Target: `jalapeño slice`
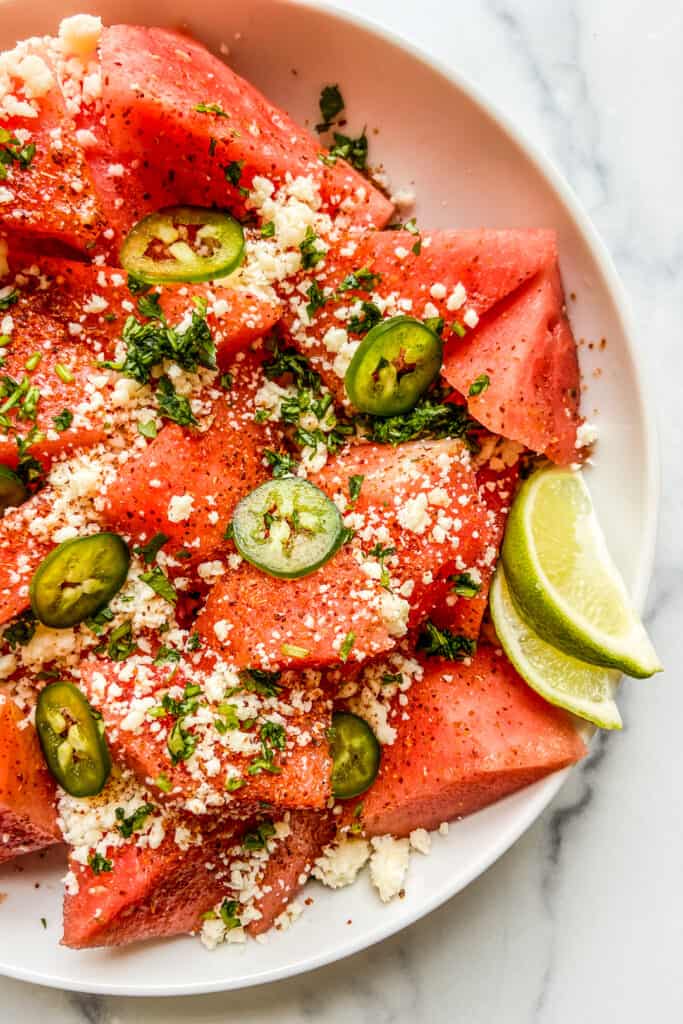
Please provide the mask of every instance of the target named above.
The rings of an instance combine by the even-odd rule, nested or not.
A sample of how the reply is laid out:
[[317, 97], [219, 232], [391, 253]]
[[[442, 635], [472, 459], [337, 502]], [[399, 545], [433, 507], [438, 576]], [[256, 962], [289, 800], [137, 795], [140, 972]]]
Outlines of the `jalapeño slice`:
[[120, 254], [121, 265], [134, 277], [148, 284], [161, 284], [175, 282], [199, 282], [227, 276], [241, 264], [244, 253], [244, 236], [241, 224], [226, 212], [199, 207], [180, 206], [165, 208], [144, 218], [133, 227], [124, 241]]
[[71, 539], [62, 543], [43, 560], [35, 572], [30, 585], [30, 598], [33, 612], [42, 624], [55, 628], [67, 628], [89, 618], [103, 608], [120, 589], [127, 576], [130, 560], [128, 547], [119, 535], [104, 532], [95, 535]]
[[370, 727], [362, 718], [347, 712], [335, 712], [332, 717], [330, 750], [333, 761], [332, 780], [332, 794], [339, 799], [347, 799], [357, 796], [367, 790], [374, 781], [379, 770], [380, 756], [380, 746], [375, 735]]
[[346, 390], [351, 401], [361, 412], [387, 417], [402, 414], [413, 408], [419, 398], [437, 376], [442, 365], [442, 342], [438, 335], [422, 322], [410, 317], [398, 316], [379, 323], [368, 332], [353, 357], [345, 376]]
[[93, 709], [77, 687], [67, 682], [55, 682], [45, 687], [39, 695], [36, 710], [36, 727], [44, 756], [51, 773], [62, 787], [71, 795], [77, 797], [94, 796], [102, 790], [110, 774], [111, 764], [101, 716]]
[[23, 503], [28, 496], [27, 490], [20, 478], [11, 470], [5, 466], [0, 465], [0, 514], [4, 512], [8, 508], [17, 506]]
[[343, 539], [343, 526], [340, 514], [335, 504], [318, 488], [307, 481], [294, 477], [271, 480], [258, 487], [238, 503], [233, 518], [233, 537], [238, 551], [245, 559], [272, 576], [291, 579], [310, 574], [331, 558], [338, 549]]

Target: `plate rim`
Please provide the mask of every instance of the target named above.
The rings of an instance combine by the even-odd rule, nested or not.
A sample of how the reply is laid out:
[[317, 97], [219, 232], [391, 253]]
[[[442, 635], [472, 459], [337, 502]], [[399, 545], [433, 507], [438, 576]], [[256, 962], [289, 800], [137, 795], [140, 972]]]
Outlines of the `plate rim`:
[[[634, 369], [643, 429], [643, 444], [645, 455], [645, 489], [643, 539], [639, 552], [631, 595], [638, 612], [643, 610], [654, 570], [661, 488], [661, 464], [657, 422], [649, 396], [650, 387], [642, 356], [635, 342], [636, 324], [631, 302], [606, 245], [571, 185], [547, 152], [494, 101], [470, 77], [386, 25], [382, 19], [346, 10], [331, 0], [273, 0], [280, 5], [314, 10], [380, 38], [436, 73], [450, 85], [465, 95], [505, 136], [547, 182], [596, 261], [603, 276]], [[377, 927], [345, 942], [335, 949], [254, 975], [188, 983], [156, 985], [95, 984], [0, 963], [0, 976], [64, 991], [92, 994], [148, 998], [200, 995], [256, 987], [311, 972], [350, 957], [409, 927], [452, 899], [483, 874], [520, 839], [555, 797], [574, 768], [568, 767], [544, 780], [527, 804], [467, 874], [427, 898], [417, 911], [409, 909], [402, 918], [382, 924], [380, 912]]]

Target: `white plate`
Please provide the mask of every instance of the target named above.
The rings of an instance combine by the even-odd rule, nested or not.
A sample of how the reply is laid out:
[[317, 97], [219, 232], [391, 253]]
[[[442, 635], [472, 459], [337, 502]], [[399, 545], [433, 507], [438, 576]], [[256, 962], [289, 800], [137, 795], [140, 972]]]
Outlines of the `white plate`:
[[[590, 485], [614, 555], [639, 606], [643, 603], [653, 559], [658, 483], [656, 443], [641, 384], [627, 300], [600, 240], [562, 178], [470, 84], [385, 32], [322, 5], [272, 0], [193, 0], [192, 5], [180, 0], [110, 0], [56, 5], [53, 0], [11, 0], [0, 7], [0, 44], [4, 49], [21, 37], [54, 32], [60, 17], [87, 9], [108, 21], [187, 26], [214, 50], [226, 41], [233, 66], [301, 121], [316, 121], [319, 88], [326, 83], [340, 82], [354, 130], [368, 124], [373, 164], [382, 160], [395, 187], [415, 187], [420, 223], [428, 227], [553, 226], [559, 233], [562, 272], [567, 292], [577, 294], [569, 309], [577, 338], [608, 342], [604, 351], [581, 346], [581, 364], [586, 386], [583, 409], [601, 428], [597, 465], [590, 472]], [[560, 773], [452, 826], [448, 837], [437, 837], [430, 858], [413, 857], [405, 897], [384, 908], [365, 881], [338, 894], [309, 885], [314, 902], [293, 929], [242, 949], [226, 946], [209, 955], [192, 939], [177, 939], [119, 950], [71, 951], [59, 946], [62, 856], [56, 850], [44, 859], [35, 856], [0, 871], [0, 891], [9, 894], [0, 907], [0, 972], [37, 983], [92, 992], [140, 995], [173, 995], [230, 989], [286, 977], [349, 955], [405, 927], [462, 889], [510, 847], [556, 794], [566, 773]]]

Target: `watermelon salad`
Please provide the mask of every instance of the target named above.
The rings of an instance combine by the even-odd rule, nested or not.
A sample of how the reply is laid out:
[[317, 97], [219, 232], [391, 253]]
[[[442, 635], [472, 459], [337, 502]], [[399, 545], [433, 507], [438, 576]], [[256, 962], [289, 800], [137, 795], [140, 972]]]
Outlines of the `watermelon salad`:
[[553, 230], [430, 230], [409, 216], [409, 198], [373, 181], [367, 134], [348, 135], [340, 86], [321, 83], [319, 125], [306, 131], [198, 42], [166, 29], [102, 24], [98, 17], [80, 15], [63, 20], [56, 36], [25, 40], [0, 60], [0, 862], [61, 843], [64, 848], [64, 944], [77, 950], [192, 932], [210, 948], [287, 927], [316, 893], [298, 899], [309, 877], [335, 889], [352, 883], [366, 865], [381, 902], [400, 896], [409, 880], [410, 853], [428, 855], [433, 832], [581, 759], [587, 750], [574, 716], [537, 694], [507, 658], [489, 615], [489, 594], [515, 493], [538, 465], [578, 468], [594, 435], [581, 416], [577, 350], [565, 309]]

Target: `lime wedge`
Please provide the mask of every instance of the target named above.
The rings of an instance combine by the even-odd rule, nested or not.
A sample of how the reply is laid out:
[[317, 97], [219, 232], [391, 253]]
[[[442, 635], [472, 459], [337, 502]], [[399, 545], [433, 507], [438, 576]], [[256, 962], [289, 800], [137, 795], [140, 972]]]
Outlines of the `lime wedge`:
[[527, 624], [514, 604], [503, 567], [499, 564], [491, 587], [490, 598], [491, 614], [499, 640], [509, 659], [525, 681], [545, 699], [605, 729], [620, 729], [622, 725], [620, 714], [614, 699], [619, 673], [602, 667], [587, 664], [556, 649], [540, 638]]
[[631, 676], [646, 678], [661, 670], [661, 665], [644, 628], [632, 607], [624, 584], [610, 557], [583, 475], [568, 469], [552, 467], [538, 470], [522, 486], [510, 513], [502, 554], [505, 573], [516, 603], [524, 617], [542, 639], [568, 654], [583, 661], [619, 670]]

